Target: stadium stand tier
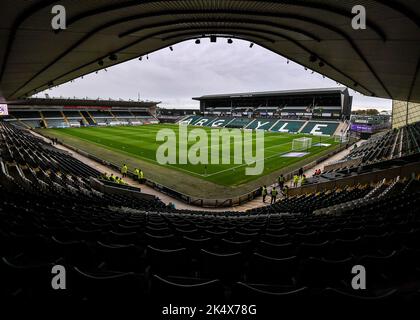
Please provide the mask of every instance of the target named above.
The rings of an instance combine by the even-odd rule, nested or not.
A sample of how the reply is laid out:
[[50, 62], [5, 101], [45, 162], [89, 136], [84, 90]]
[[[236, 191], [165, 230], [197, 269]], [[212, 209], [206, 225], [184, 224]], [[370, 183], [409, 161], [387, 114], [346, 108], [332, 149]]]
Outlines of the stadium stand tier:
[[341, 122], [333, 121], [328, 122], [316, 121], [307, 121], [291, 120], [263, 118], [258, 118], [256, 119], [244, 117], [216, 117], [190, 116], [181, 120], [180, 123], [195, 126], [215, 127], [216, 128], [220, 127], [233, 128], [243, 128], [253, 130], [261, 130], [277, 132], [301, 133], [317, 135], [322, 135], [331, 136], [335, 134]]
[[44, 127], [47, 128], [58, 128], [88, 126], [94, 126], [99, 125], [103, 126], [114, 125], [140, 125], [153, 122], [158, 120], [152, 114], [158, 103], [146, 102], [99, 100], [56, 99], [47, 99], [31, 98], [27, 99], [9, 102], [9, 109], [10, 115], [6, 120], [13, 124], [25, 127], [36, 128]]
[[354, 173], [360, 173], [373, 170], [380, 168], [389, 168], [393, 166], [416, 161], [420, 155], [420, 123], [416, 123], [401, 128], [392, 130], [374, 135], [358, 147], [353, 149], [344, 159], [332, 164], [326, 168], [323, 175], [314, 179], [317, 181], [324, 176], [334, 180], [335, 176], [340, 177]]
[[200, 111], [207, 116], [224, 116], [247, 117], [300, 117], [308, 119], [312, 118], [321, 119], [332, 119], [341, 120], [350, 118], [352, 99], [347, 88], [340, 87], [340, 88], [313, 89], [307, 90], [292, 90], [264, 92], [237, 93], [217, 95], [208, 95], [193, 99], [200, 102]]
[[310, 121], [302, 128], [301, 133], [311, 134], [318, 135], [324, 135], [333, 136], [336, 131], [340, 123], [336, 122], [318, 122]]
[[305, 121], [296, 121], [290, 120], [292, 121], [286, 120], [279, 120], [271, 129], [271, 131], [278, 132], [285, 132], [296, 133], [305, 125]]
[[[419, 297], [420, 281], [420, 182], [417, 177], [402, 180], [398, 179], [374, 185], [362, 185], [285, 198], [272, 205], [243, 213], [178, 210], [167, 207], [159, 199], [148, 200], [99, 192], [90, 186], [90, 179], [98, 177], [100, 173], [27, 132], [5, 123], [0, 123], [1, 181], [0, 191], [4, 199], [0, 212], [2, 223], [0, 230], [1, 244], [0, 257], [1, 296], [23, 301], [27, 299], [76, 302], [137, 301], [159, 298], [160, 303], [224, 303], [267, 302], [337, 301], [367, 302], [414, 301]], [[49, 285], [52, 265], [60, 263], [68, 269], [69, 287], [63, 294], [56, 294]], [[358, 293], [351, 289], [352, 267], [360, 263], [371, 271], [368, 290]]]

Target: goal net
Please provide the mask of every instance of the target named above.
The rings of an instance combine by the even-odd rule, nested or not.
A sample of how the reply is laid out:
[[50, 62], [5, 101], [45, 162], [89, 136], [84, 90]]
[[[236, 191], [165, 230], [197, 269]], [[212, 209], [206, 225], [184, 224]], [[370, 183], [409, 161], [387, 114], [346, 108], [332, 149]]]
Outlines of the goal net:
[[348, 135], [344, 134], [342, 135], [336, 135], [335, 138], [335, 142], [342, 143], [347, 143], [349, 140]]
[[310, 149], [312, 146], [312, 138], [297, 138], [299, 139], [294, 139], [292, 143], [292, 151], [304, 151]]

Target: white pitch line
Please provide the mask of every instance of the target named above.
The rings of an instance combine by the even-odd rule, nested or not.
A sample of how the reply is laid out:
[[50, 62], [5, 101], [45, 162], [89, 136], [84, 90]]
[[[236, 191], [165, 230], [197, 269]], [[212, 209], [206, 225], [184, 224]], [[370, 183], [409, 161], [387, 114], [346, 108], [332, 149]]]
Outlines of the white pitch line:
[[[246, 164], [238, 165], [238, 166], [223, 170], [217, 172], [212, 174], [206, 175], [208, 176], [212, 176], [229, 171], [235, 170], [235, 169], [243, 167], [252, 165], [258, 162], [264, 161], [281, 155], [289, 153], [291, 151], [288, 151], [280, 153], [275, 153], [274, 155], [267, 157], [266, 157], [263, 159], [258, 160], [250, 164]], [[332, 138], [328, 139], [326, 141], [332, 140]]]

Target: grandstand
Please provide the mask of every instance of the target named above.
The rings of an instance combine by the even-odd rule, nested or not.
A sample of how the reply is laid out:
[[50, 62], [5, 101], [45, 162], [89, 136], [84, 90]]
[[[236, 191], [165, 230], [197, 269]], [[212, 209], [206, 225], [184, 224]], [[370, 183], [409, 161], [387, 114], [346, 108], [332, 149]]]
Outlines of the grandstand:
[[[361, 185], [286, 198], [273, 205], [238, 214], [231, 212], [219, 213], [171, 209], [156, 199], [117, 195], [96, 190], [89, 181], [98, 177], [100, 173], [49, 145], [25, 131], [4, 123], [1, 126], [1, 192], [5, 200], [2, 211], [2, 243], [12, 244], [2, 248], [1, 274], [2, 278], [2, 295], [12, 295], [18, 299], [45, 299], [98, 302], [109, 301], [134, 301], [140, 297], [172, 303], [205, 302], [231, 303], [262, 298], [275, 301], [278, 294], [289, 301], [302, 302], [305, 297], [330, 300], [355, 299], [364, 300], [348, 293], [351, 289], [346, 281], [351, 275], [348, 271], [352, 265], [359, 263], [375, 271], [375, 277], [371, 279], [369, 294], [375, 296], [379, 301], [392, 299], [413, 300], [417, 294], [410, 289], [419, 280], [419, 202], [420, 182], [417, 177], [380, 183], [376, 185]], [[74, 285], [63, 295], [57, 295], [41, 280], [55, 261], [68, 266], [69, 278]]]
[[242, 93], [238, 93], [218, 95], [208, 95], [193, 99], [200, 101], [200, 110], [205, 116], [212, 115], [246, 116], [255, 117], [286, 117], [295, 118], [297, 117], [309, 119], [315, 118], [320, 119], [349, 119], [351, 111], [353, 97], [350, 96], [347, 88], [327, 88], [328, 89], [293, 90], [270, 92]]
[[389, 129], [391, 126], [390, 116], [388, 115], [365, 116], [361, 115], [353, 115], [350, 120], [351, 124], [350, 129], [351, 133], [354, 133], [358, 135], [363, 139], [367, 139], [373, 134]]
[[5, 120], [9, 122], [20, 126], [32, 128], [60, 128], [77, 127], [91, 125], [105, 126], [112, 125], [137, 125], [153, 123], [157, 123], [156, 114], [157, 102], [142, 102], [103, 100], [50, 99], [31, 98], [8, 102], [9, 117]]
[[195, 126], [218, 128], [237, 128], [253, 130], [262, 130], [274, 132], [289, 133], [302, 133], [316, 135], [332, 136], [338, 132], [337, 131], [341, 123], [337, 121], [315, 121], [285, 120], [281, 118], [273, 119], [238, 117], [218, 117], [196, 116], [189, 116], [178, 122], [180, 123]]
[[161, 124], [162, 123], [176, 123], [178, 122], [187, 116], [192, 115], [199, 114], [199, 110], [189, 109], [172, 109], [158, 108], [157, 111], [157, 117]]
[[[51, 1], [29, 1], [1, 2], [2, 34], [0, 41], [0, 129], [0, 296], [3, 308], [17, 304], [13, 316], [23, 309], [36, 313], [27, 303], [50, 304], [45, 312], [63, 304], [67, 313], [81, 306], [95, 306], [95, 317], [111, 308], [120, 315], [132, 308], [141, 319], [180, 319], [189, 315], [164, 315], [165, 308], [190, 307], [200, 313], [205, 306], [238, 306], [248, 314], [225, 317], [237, 319], [269, 319], [306, 312], [312, 316], [342, 306], [341, 312], [362, 314], [371, 305], [377, 313], [402, 302], [416, 304], [420, 299], [420, 159], [419, 86], [420, 13], [414, 1], [357, 1], [368, 9], [367, 29], [353, 30], [352, 2], [343, 1], [170, 1], [78, 2], [63, 0], [69, 15], [67, 30], [50, 30]], [[29, 98], [34, 94], [89, 73], [147, 54], [182, 41], [208, 37], [214, 42], [223, 37], [245, 39], [280, 54], [365, 95], [394, 99], [393, 129], [384, 128], [363, 140], [345, 140], [352, 101], [347, 88], [339, 88], [206, 96], [200, 98], [201, 112], [157, 110], [157, 102]], [[194, 165], [161, 171], [150, 163], [156, 155], [156, 130], [178, 127], [207, 132], [221, 128], [241, 129], [239, 133], [263, 133], [269, 138], [264, 148], [272, 153], [263, 160], [267, 170], [254, 181], [259, 187], [231, 197], [229, 191], [238, 191], [245, 178], [241, 168]], [[217, 190], [225, 196], [209, 199], [176, 192], [176, 183], [208, 195]], [[107, 179], [105, 173], [120, 175], [123, 163], [131, 165], [123, 184]], [[272, 204], [263, 203], [263, 184], [269, 192], [284, 184]], [[293, 141], [299, 140], [308, 153], [297, 159], [283, 157], [293, 155]], [[132, 170], [140, 164], [145, 173], [144, 180]], [[205, 317], [201, 313], [194, 318], [224, 319], [226, 314]], [[160, 174], [166, 185], [154, 180]], [[291, 184], [293, 177], [300, 179], [300, 184]]]

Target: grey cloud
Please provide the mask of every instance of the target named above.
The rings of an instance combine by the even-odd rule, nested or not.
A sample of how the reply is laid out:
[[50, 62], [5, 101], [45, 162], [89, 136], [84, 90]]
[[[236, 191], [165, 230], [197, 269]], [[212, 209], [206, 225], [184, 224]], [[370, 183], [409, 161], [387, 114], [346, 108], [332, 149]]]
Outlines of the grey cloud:
[[[334, 80], [324, 79], [318, 74], [312, 74], [301, 66], [291, 62], [286, 65], [286, 59], [276, 54], [256, 45], [250, 50], [248, 42], [237, 40], [231, 45], [227, 44], [225, 39], [219, 39], [216, 44], [209, 43], [209, 39], [202, 39], [201, 44], [197, 45], [192, 41], [185, 42], [174, 46], [173, 53], [167, 48], [150, 55], [149, 60], [145, 59], [141, 61], [133, 60], [103, 71], [86, 76], [71, 83], [63, 85], [46, 92], [51, 96], [102, 98], [125, 99], [137, 99], [139, 92], [141, 99], [162, 101], [162, 106], [180, 108], [191, 108], [198, 107], [198, 103], [190, 98], [206, 94], [311, 88], [333, 87], [338, 86]], [[391, 100], [366, 97], [356, 93], [354, 97], [354, 108], [375, 107], [389, 110], [391, 106]]]

